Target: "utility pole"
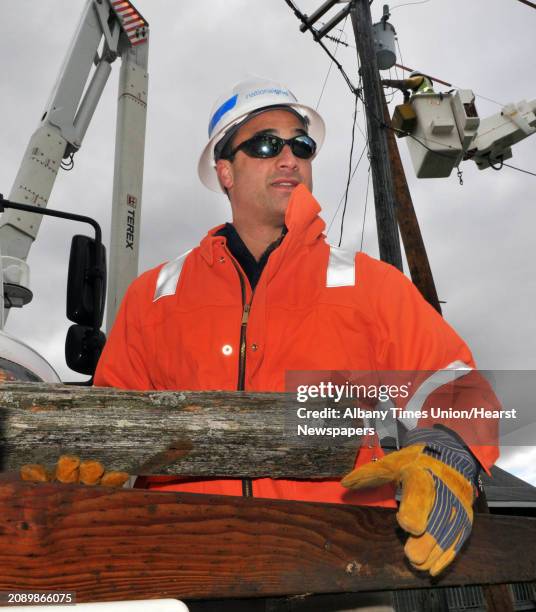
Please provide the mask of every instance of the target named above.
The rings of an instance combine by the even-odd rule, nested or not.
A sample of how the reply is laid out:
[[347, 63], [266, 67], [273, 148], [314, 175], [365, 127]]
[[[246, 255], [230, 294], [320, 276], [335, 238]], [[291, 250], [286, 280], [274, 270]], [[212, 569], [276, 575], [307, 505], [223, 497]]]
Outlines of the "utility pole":
[[[391, 168], [396, 194], [396, 213], [401, 236], [412, 281], [427, 301], [442, 315], [442, 312], [424, 243], [413, 205], [411, 195], [397, 145], [394, 132], [387, 129], [387, 136]], [[383, 115], [386, 125], [391, 126], [391, 120], [384, 94], [382, 90]]]
[[[402, 271], [402, 261], [398, 228], [399, 224], [413, 281], [428, 302], [441, 314], [441, 310], [429, 264], [394, 135], [389, 129], [390, 120], [377, 65], [369, 0], [350, 0], [345, 8], [332, 18], [320, 30], [313, 30], [313, 24], [336, 4], [346, 0], [327, 0], [309, 17], [300, 13], [293, 4], [292, 0], [285, 0], [302, 22], [301, 32], [310, 30], [317, 43], [350, 13], [360, 64], [369, 141], [369, 150], [374, 191], [378, 239], [381, 259], [393, 265]], [[507, 585], [484, 585], [483, 589], [489, 612], [513, 612], [513, 602]], [[431, 590], [427, 595], [425, 604], [429, 610], [438, 605], [444, 607], [444, 594]], [[489, 512], [484, 494], [480, 494], [477, 504], [477, 512]]]
[[[429, 303], [441, 314], [441, 310], [429, 264], [394, 135], [390, 128], [391, 123], [379, 74], [370, 8], [368, 0], [327, 0], [309, 16], [301, 14], [290, 0], [285, 0], [302, 23], [299, 29], [303, 32], [310, 30], [317, 43], [347, 16], [351, 16], [361, 67], [360, 71], [364, 93], [359, 96], [364, 99], [368, 130], [369, 150], [373, 180], [378, 240], [381, 259], [393, 265], [402, 271], [402, 260], [399, 235], [399, 227], [403, 242], [412, 280]], [[337, 4], [343, 2], [347, 5], [318, 29], [313, 28], [314, 24]]]
[[[368, 131], [371, 168], [374, 191], [377, 227], [381, 259], [388, 262], [402, 270], [402, 264], [397, 217], [407, 225], [407, 243], [410, 247], [411, 255], [406, 249], [409, 262], [416, 264], [411, 267], [425, 274], [419, 288], [428, 301], [441, 313], [441, 310], [429, 268], [426, 252], [414, 216], [414, 211], [393, 134], [389, 152], [387, 123], [384, 119], [386, 105], [377, 65], [369, 0], [352, 0], [350, 11], [360, 63]], [[513, 611], [513, 603], [507, 585], [489, 585], [483, 587], [489, 612], [501, 611], [508, 612]], [[427, 609], [431, 609], [433, 601], [443, 609], [445, 595], [436, 589], [427, 592]], [[477, 506], [480, 512], [489, 512], [484, 495]], [[397, 191], [392, 177], [397, 172]], [[398, 207], [395, 193], [402, 201]]]
[[371, 14], [368, 0], [351, 0], [350, 13], [360, 62], [369, 141], [370, 160], [374, 194], [377, 230], [380, 256], [381, 260], [390, 263], [402, 271], [402, 259], [396, 214], [395, 190], [390, 161], [386, 130], [383, 118], [383, 93], [378, 69], [374, 44]]

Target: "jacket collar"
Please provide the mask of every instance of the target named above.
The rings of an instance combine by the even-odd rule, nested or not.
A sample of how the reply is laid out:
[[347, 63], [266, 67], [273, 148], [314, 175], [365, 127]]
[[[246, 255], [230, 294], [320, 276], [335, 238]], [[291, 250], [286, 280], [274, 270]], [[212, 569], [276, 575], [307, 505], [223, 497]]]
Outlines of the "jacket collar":
[[[281, 256], [288, 255], [301, 247], [311, 245], [320, 238], [325, 227], [324, 221], [318, 216], [321, 209], [319, 204], [305, 185], [301, 184], [294, 189], [289, 202], [285, 216], [285, 222], [288, 232], [281, 244], [274, 252]], [[210, 266], [214, 263], [214, 247], [225, 238], [216, 235], [224, 226], [224, 224], [211, 229], [200, 244], [200, 253]]]

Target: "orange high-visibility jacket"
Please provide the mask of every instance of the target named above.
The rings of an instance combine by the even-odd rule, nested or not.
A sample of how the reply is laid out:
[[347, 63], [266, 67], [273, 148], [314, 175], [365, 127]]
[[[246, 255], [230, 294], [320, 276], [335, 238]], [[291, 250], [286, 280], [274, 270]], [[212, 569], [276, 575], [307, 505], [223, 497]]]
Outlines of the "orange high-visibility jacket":
[[[129, 287], [95, 373], [95, 385], [137, 390], [214, 390], [285, 391], [285, 372], [294, 370], [367, 371], [409, 370], [437, 371], [458, 364], [474, 367], [472, 355], [464, 342], [398, 270], [367, 255], [329, 246], [322, 233], [326, 224], [318, 216], [321, 207], [302, 184], [293, 192], [286, 215], [287, 234], [278, 248], [271, 253], [253, 295], [245, 275], [227, 249], [225, 237], [214, 235], [221, 226], [210, 231], [197, 248], [173, 261], [142, 274]], [[368, 491], [347, 491], [334, 480], [308, 481], [261, 479], [253, 480], [253, 496], [313, 501], [393, 505], [393, 490], [390, 486]], [[191, 481], [152, 476], [145, 486], [192, 492], [241, 495], [241, 483], [239, 479]], [[468, 444], [486, 470], [497, 460], [496, 423], [482, 423], [482, 445]], [[359, 449], [356, 466], [383, 455], [373, 439]]]

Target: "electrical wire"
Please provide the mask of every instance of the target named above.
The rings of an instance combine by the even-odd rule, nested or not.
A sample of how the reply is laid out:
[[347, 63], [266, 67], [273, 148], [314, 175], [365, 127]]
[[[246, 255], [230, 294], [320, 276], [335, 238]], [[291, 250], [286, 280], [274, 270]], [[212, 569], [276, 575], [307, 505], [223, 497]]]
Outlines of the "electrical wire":
[[[348, 15], [347, 15], [343, 24], [342, 28], [336, 28], [332, 31], [336, 32], [340, 32], [340, 36], [339, 39], [334, 39], [337, 43], [337, 41], [344, 46], [348, 46], [347, 39], [348, 38], [346, 33], [345, 30], [346, 23]], [[345, 42], [341, 41], [344, 36]]]
[[[435, 82], [440, 83], [445, 86], [457, 89], [464, 89], [459, 85], [455, 84], [442, 80], [435, 76], [427, 74], [426, 76], [430, 78]], [[412, 72], [413, 69], [404, 65], [404, 63], [400, 47], [398, 43], [398, 38], [394, 38], [396, 43], [400, 57], [401, 64], [395, 64], [395, 66], [407, 72]], [[485, 100], [493, 103], [504, 108], [505, 104], [498, 101], [482, 95], [475, 92], [473, 92], [476, 97], [481, 98]]]
[[[339, 242], [341, 246], [344, 225], [344, 221], [350, 184], [365, 151], [368, 145], [368, 135], [365, 146], [353, 172], [351, 168], [353, 153], [357, 112], [357, 98], [361, 100], [370, 115], [382, 128], [386, 128], [404, 136], [409, 136], [430, 152], [435, 155], [452, 159], [452, 156], [432, 149], [423, 141], [409, 133], [389, 125], [382, 119], [376, 116], [364, 99], [361, 87], [354, 87], [348, 75], [345, 71], [341, 63], [337, 61], [335, 57], [321, 40], [317, 38], [317, 33], [307, 22], [306, 16], [300, 12], [291, 0], [284, 0], [298, 18], [312, 34], [315, 41], [319, 44], [332, 60], [317, 104], [317, 109], [324, 90], [333, 64], [337, 67], [352, 92], [356, 97], [356, 101], [352, 131], [352, 140], [349, 167], [349, 173], [345, 193], [338, 206], [328, 228], [328, 233], [344, 197], [344, 203]], [[501, 164], [510, 168], [536, 177], [535, 173], [501, 162]], [[418, 2], [405, 3], [391, 8], [391, 10], [405, 6], [429, 2], [431, 0], [422, 0]], [[338, 40], [328, 36], [331, 40], [335, 40], [337, 46], [341, 44], [355, 49], [355, 47], [341, 41], [342, 35]], [[475, 93], [476, 96], [501, 106], [505, 106], [497, 101]], [[526, 0], [517, 0], [535, 8], [536, 5]], [[402, 62], [402, 56], [398, 39], [395, 39]], [[431, 143], [446, 145], [428, 138]], [[455, 149], [447, 144], [447, 148]], [[362, 129], [358, 126], [362, 134]]]
[[[395, 69], [399, 68], [403, 70], [411, 73], [413, 69], [412, 69], [403, 65], [404, 61], [398, 39], [396, 36], [395, 41], [398, 51], [400, 58], [401, 64], [395, 64]], [[478, 93], [474, 92], [474, 96], [482, 99], [501, 107], [505, 107], [505, 103], [495, 100]], [[325, 37], [341, 45], [357, 50], [355, 46], [345, 42], [343, 42], [336, 38], [328, 35], [325, 36]], [[462, 87], [458, 85], [452, 83], [448, 83], [436, 77], [430, 77], [435, 81], [444, 84], [449, 87], [453, 87], [457, 89], [462, 89]]]
[[[342, 65], [337, 62], [335, 62], [337, 66], [353, 93], [355, 93], [354, 88], [348, 76], [342, 67]], [[284, 0], [292, 9], [301, 21], [307, 25], [305, 18], [292, 3], [291, 0]], [[325, 37], [341, 45], [357, 50], [355, 46], [328, 35], [325, 36]], [[506, 104], [474, 92], [475, 96], [495, 104], [502, 107]], [[319, 42], [324, 49], [333, 60], [334, 58], [326, 47], [320, 41], [316, 39], [316, 34], [314, 30], [311, 26], [307, 26], [316, 42]], [[402, 64], [404, 63], [398, 39], [396, 36], [395, 41]], [[411, 72], [411, 69], [402, 65], [396, 65], [404, 70]], [[446, 86], [454, 87], [459, 90], [461, 87], [455, 84], [450, 83]], [[435, 81], [440, 82], [442, 81], [436, 77]], [[420, 4], [418, 3], [408, 3], [411, 4]], [[427, 2], [431, 0], [423, 0]], [[518, 0], [523, 2], [526, 0]], [[397, 6], [405, 6], [405, 4]]]
[[[397, 88], [393, 88], [392, 87], [391, 92], [385, 93], [385, 98], [388, 105], [393, 101], [395, 96], [397, 92]], [[392, 77], [392, 71], [390, 67], [389, 69], [389, 78], [391, 81]], [[395, 76], [398, 78], [397, 72], [395, 68]]]
[[341, 73], [352, 93], [356, 94], [356, 89], [352, 83], [348, 75], [344, 70], [340, 62], [337, 61], [335, 57], [326, 46], [321, 39], [318, 39], [317, 33], [307, 21], [306, 16], [302, 13], [298, 9], [291, 0], [284, 0], [287, 5], [291, 8], [295, 15], [312, 34], [315, 41], [319, 44], [332, 60]]
[[330, 62], [328, 69], [319, 97], [315, 106], [315, 110], [317, 110], [318, 112], [319, 105], [323, 95], [333, 64], [333, 62]]
[[[379, 118], [369, 106], [363, 96], [362, 90], [358, 88], [357, 95], [360, 98], [368, 112], [368, 115], [374, 119], [378, 123], [381, 128], [389, 129], [397, 134], [410, 137], [430, 152], [435, 155], [452, 159], [452, 156], [442, 152], [432, 149], [424, 142], [410, 133], [387, 124], [382, 118]], [[442, 142], [427, 138], [428, 141], [435, 144], [439, 144], [442, 146], [457, 152], [459, 151], [450, 145], [446, 145]]]
[[[354, 126], [356, 126], [364, 137], [365, 143], [357, 161], [352, 171], [350, 179], [350, 185], [353, 180], [365, 153], [367, 150], [367, 157], [370, 161], [370, 159], [368, 129], [367, 123], [364, 128], [368, 131], [365, 134], [358, 123], [354, 123]], [[327, 231], [328, 235], [340, 208], [347, 195], [348, 189], [347, 187], [344, 194], [341, 197], [334, 213], [329, 224]], [[358, 87], [359, 89], [362, 85], [362, 80], [360, 76]], [[359, 66], [359, 59], [358, 64]]]
[[403, 7], [406, 6], [422, 4], [430, 2], [430, 0], [420, 0], [420, 1], [405, 3], [397, 5], [393, 6], [395, 7], [390, 7], [389, 10], [391, 12], [397, 8]]
[[[365, 152], [368, 148], [368, 141], [366, 141], [364, 146], [361, 152], [358, 160], [352, 172], [351, 179], [350, 183], [353, 179], [359, 166]], [[340, 199], [337, 207], [332, 217], [327, 229], [328, 234], [332, 226], [345, 197], [345, 194], [343, 194]]]
[[[397, 47], [400, 58], [401, 65], [400, 68], [402, 69], [403, 64], [404, 66], [404, 61], [403, 59], [401, 50], [399, 42], [397, 35], [395, 38], [395, 42]], [[395, 66], [399, 67], [396, 63]]]
[[[370, 148], [368, 148], [367, 156], [369, 161], [367, 181], [367, 185], [363, 218], [362, 230], [361, 239], [360, 249], [363, 250], [364, 240], [364, 231], [366, 220], [369, 189], [370, 185], [371, 169], [371, 161]], [[366, 140], [367, 147], [369, 147], [370, 142], [369, 140], [368, 121], [365, 125], [367, 135]], [[363, 104], [363, 113], [366, 107]], [[360, 79], [360, 86], [361, 84], [361, 77]]]
[[367, 186], [366, 193], [364, 210], [362, 228], [361, 234], [360, 251], [364, 250], [363, 249], [364, 239], [364, 233], [366, 217], [369, 189], [370, 184], [371, 168], [370, 163], [368, 169]]
[[[497, 105], [498, 106], [503, 107], [506, 105], [503, 103], [499, 102], [495, 100], [477, 93], [473, 92], [474, 93], [476, 97], [483, 99]], [[456, 85], [453, 86], [457, 89], [460, 89], [460, 87]]]
[[[446, 154], [432, 149], [419, 139], [410, 134], [385, 123], [383, 119], [376, 116], [364, 99], [361, 86], [361, 82], [356, 89], [341, 64], [330, 51], [322, 41], [317, 38], [317, 34], [313, 28], [308, 23], [305, 15], [301, 13], [291, 0], [284, 0], [298, 18], [312, 34], [315, 41], [319, 43], [320, 45], [332, 60], [339, 70], [353, 94], [360, 99], [369, 113], [380, 126], [380, 127], [390, 129], [395, 132], [410, 137], [421, 144], [425, 149], [438, 156], [452, 159], [452, 156]], [[352, 179], [351, 166], [355, 136], [355, 128], [357, 109], [357, 104], [356, 104], [354, 116], [354, 123], [352, 131], [352, 143], [349, 168], [349, 175], [345, 192], [343, 213], [341, 221], [341, 227], [339, 245], [340, 246], [342, 239], [349, 186]], [[448, 148], [455, 149], [449, 146]], [[368, 143], [368, 137], [366, 142]]]
[[[323, 49], [328, 55], [332, 61], [328, 70], [317, 105], [319, 104], [328, 79], [331, 68], [335, 64], [345, 80], [350, 89], [356, 98], [353, 121], [351, 149], [349, 165], [349, 173], [345, 193], [342, 197], [327, 230], [328, 233], [344, 199], [344, 204], [343, 215], [341, 221], [341, 230], [339, 247], [342, 240], [343, 229], [349, 189], [350, 184], [368, 146], [368, 137], [356, 165], [352, 171], [353, 152], [355, 140], [355, 131], [356, 125], [364, 137], [365, 135], [361, 128], [357, 123], [357, 102], [361, 87], [355, 88], [341, 64], [336, 60], [335, 55], [331, 53], [327, 47], [318, 39], [315, 31], [312, 27], [308, 25], [306, 18], [297, 8], [291, 0], [284, 0], [298, 18], [307, 28], [312, 33], [314, 40], [320, 44]], [[342, 35], [338, 39], [327, 35], [327, 38], [335, 41], [337, 45], [352, 46], [341, 41]], [[348, 16], [346, 16], [341, 33], [343, 33], [346, 22]]]
[[357, 116], [358, 104], [359, 97], [356, 93], [355, 97], [355, 101], [353, 118], [352, 133], [350, 155], [349, 159], [348, 176], [345, 193], [343, 210], [341, 219], [340, 234], [338, 246], [341, 246], [342, 239], [344, 226], [344, 222], [347, 205], [349, 189], [350, 184], [352, 176], [352, 166], [353, 156], [355, 137], [355, 132], [357, 120]]
[[[327, 73], [325, 78], [323, 84], [318, 100], [315, 107], [315, 110], [318, 110], [320, 102], [322, 98], [331, 70], [333, 66], [333, 59], [329, 65]], [[346, 15], [343, 25], [340, 31], [340, 35], [338, 39], [331, 39], [335, 40], [336, 44], [335, 48], [334, 55], [335, 56], [337, 52], [339, 44], [341, 43], [342, 36], [345, 34], [344, 31], [348, 17], [348, 15]]]
[[[452, 158], [452, 156], [446, 154], [432, 149], [419, 139], [411, 134], [386, 124], [384, 120], [376, 116], [364, 99], [361, 87], [354, 87], [346, 72], [342, 66], [322, 41], [317, 39], [315, 30], [307, 23], [306, 16], [302, 14], [293, 3], [292, 0], [284, 0], [304, 25], [311, 31], [316, 42], [318, 42], [331, 59], [343, 76], [353, 94], [358, 96], [361, 100], [369, 113], [380, 126], [380, 127], [390, 129], [396, 133], [411, 137], [415, 141], [419, 142], [422, 146], [433, 154], [442, 157]], [[342, 229], [343, 221], [341, 224], [341, 240], [342, 238]], [[453, 149], [455, 147], [448, 146], [446, 147]], [[434, 142], [429, 138], [430, 142]]]
[[[400, 79], [399, 71], [398, 68], [398, 64], [395, 63], [394, 67], [395, 71], [396, 78], [399, 79]], [[399, 49], [399, 54], [400, 52], [400, 47]], [[396, 41], [397, 41], [396, 37], [395, 40]]]
[[503, 162], [502, 165], [521, 172], [524, 173], [534, 176], [536, 176], [536, 173], [526, 170], [519, 168]]

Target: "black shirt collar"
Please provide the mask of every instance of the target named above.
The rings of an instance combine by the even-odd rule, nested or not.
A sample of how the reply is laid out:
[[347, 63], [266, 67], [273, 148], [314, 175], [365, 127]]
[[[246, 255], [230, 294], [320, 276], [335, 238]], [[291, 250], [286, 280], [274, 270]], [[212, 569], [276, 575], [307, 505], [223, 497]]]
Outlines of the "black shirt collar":
[[281, 235], [277, 240], [270, 244], [261, 256], [258, 263], [247, 247], [234, 227], [231, 223], [227, 223], [214, 235], [226, 237], [227, 243], [227, 247], [239, 264], [249, 280], [252, 290], [254, 290], [271, 253], [278, 247], [286, 234], [288, 230], [284, 227]]

